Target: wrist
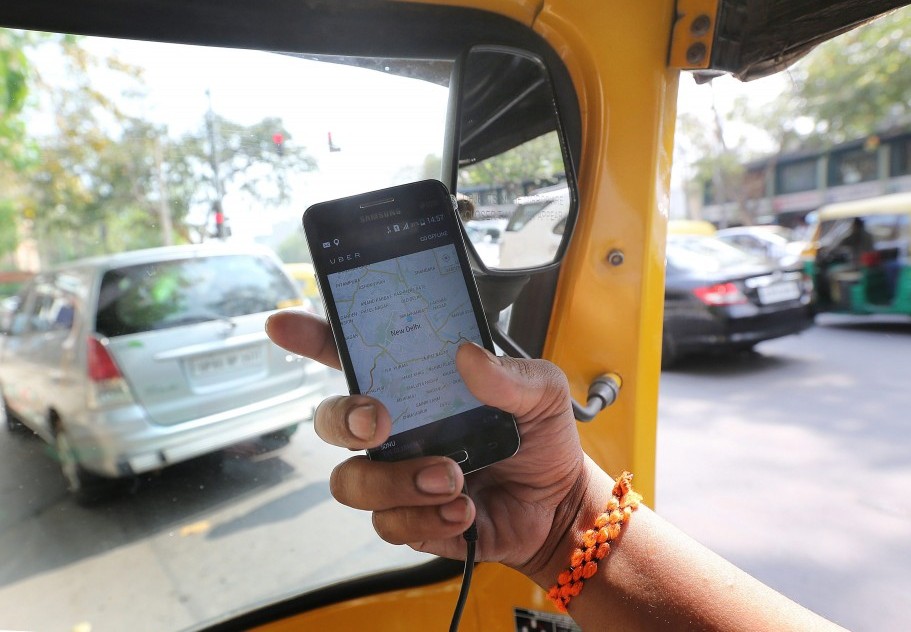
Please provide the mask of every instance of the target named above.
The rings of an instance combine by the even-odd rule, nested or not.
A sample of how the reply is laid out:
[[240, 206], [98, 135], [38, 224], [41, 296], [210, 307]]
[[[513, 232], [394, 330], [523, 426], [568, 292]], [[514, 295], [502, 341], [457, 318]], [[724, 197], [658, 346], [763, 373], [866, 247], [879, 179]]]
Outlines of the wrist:
[[546, 591], [552, 586], [559, 574], [565, 570], [572, 551], [579, 547], [583, 533], [592, 527], [597, 516], [602, 512], [607, 501], [611, 497], [614, 480], [587, 456], [585, 456], [580, 476], [556, 512], [551, 535], [542, 547], [541, 552], [520, 570]]

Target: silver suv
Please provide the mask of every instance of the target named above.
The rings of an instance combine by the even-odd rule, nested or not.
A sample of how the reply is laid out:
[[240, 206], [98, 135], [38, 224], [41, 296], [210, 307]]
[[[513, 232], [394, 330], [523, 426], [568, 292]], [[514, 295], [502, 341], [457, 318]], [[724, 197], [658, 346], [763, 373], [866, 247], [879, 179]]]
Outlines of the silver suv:
[[321, 397], [324, 373], [316, 365], [279, 349], [268, 340], [263, 329], [266, 318], [278, 309], [300, 304], [301, 294], [270, 250], [219, 246], [185, 246], [136, 251], [74, 262], [37, 276], [20, 292], [15, 310], [4, 319], [0, 348], [0, 420], [14, 430], [24, 424], [54, 447], [71, 491], [83, 502], [97, 500], [111, 492], [117, 479], [153, 470], [260, 436], [287, 437], [298, 422], [308, 419]]

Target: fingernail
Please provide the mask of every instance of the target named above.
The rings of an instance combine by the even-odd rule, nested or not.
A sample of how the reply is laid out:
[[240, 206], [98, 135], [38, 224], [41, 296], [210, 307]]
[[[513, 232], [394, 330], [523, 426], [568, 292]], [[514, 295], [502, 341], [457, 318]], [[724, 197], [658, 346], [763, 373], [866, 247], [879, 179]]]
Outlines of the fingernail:
[[376, 413], [375, 406], [371, 404], [356, 406], [348, 412], [347, 421], [349, 429], [353, 435], [362, 440], [369, 440], [373, 438], [376, 428]]
[[445, 521], [453, 523], [463, 523], [467, 521], [469, 516], [469, 508], [467, 498], [461, 495], [460, 497], [447, 504], [440, 507], [439, 510], [440, 515]]
[[440, 463], [428, 467], [417, 473], [415, 483], [418, 489], [424, 493], [435, 494], [445, 494], [455, 492], [455, 479], [451, 465], [444, 463]]
[[484, 347], [476, 343], [472, 342], [466, 342], [465, 345], [470, 345], [482, 351], [489, 361], [495, 364], [499, 365], [501, 364], [497, 355]]
[[498, 365], [502, 364], [501, 363], [498, 356], [494, 353], [480, 345], [475, 345], [483, 351], [489, 361], [494, 364]]

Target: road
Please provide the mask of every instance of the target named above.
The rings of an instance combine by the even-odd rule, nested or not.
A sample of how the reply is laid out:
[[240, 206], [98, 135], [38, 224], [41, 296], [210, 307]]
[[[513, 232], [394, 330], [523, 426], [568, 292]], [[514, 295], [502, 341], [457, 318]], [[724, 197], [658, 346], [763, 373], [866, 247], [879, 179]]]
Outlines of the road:
[[[379, 569], [409, 565], [426, 558], [408, 549], [385, 544], [372, 533], [369, 515], [336, 504], [329, 495], [328, 480], [332, 467], [351, 453], [325, 445], [314, 435], [311, 423], [303, 423], [288, 447], [266, 459], [256, 453], [254, 444], [238, 446], [220, 463], [204, 458], [175, 466], [157, 475], [143, 478], [135, 490], [112, 503], [83, 509], [68, 498], [58, 469], [43, 443], [31, 435], [0, 433], [0, 630], [39, 630], [43, 632], [103, 632], [180, 630], [263, 601]], [[340, 375], [327, 384], [327, 393], [345, 391]], [[342, 550], [343, 554], [327, 553], [327, 549]]]
[[[799, 336], [761, 344], [757, 355], [726, 359], [697, 359], [662, 375], [659, 421], [657, 510], [697, 539], [787, 595], [856, 631], [911, 630], [911, 617], [902, 599], [911, 589], [911, 367], [911, 324], [860, 325], [833, 319]], [[81, 508], [68, 499], [56, 465], [41, 442], [28, 435], [0, 434], [0, 628], [54, 632], [153, 631], [181, 629], [276, 595], [292, 593], [371, 570], [410, 564], [422, 558], [406, 549], [381, 543], [371, 533], [369, 517], [335, 504], [327, 494], [330, 468], [349, 453], [323, 445], [306, 422], [287, 448], [268, 459], [256, 454], [253, 445], [239, 446], [220, 464], [203, 458], [143, 479], [133, 492], [115, 502], [91, 509]], [[337, 379], [326, 390], [340, 392], [345, 386]], [[327, 554], [327, 548], [342, 549], [342, 554]]]
[[911, 612], [906, 601], [911, 585], [911, 322], [865, 323], [861, 320], [829, 316], [802, 335], [759, 344], [756, 356], [726, 360], [699, 359], [661, 377], [656, 503], [659, 512], [698, 540], [788, 596], [856, 632], [905, 632], [911, 628]]

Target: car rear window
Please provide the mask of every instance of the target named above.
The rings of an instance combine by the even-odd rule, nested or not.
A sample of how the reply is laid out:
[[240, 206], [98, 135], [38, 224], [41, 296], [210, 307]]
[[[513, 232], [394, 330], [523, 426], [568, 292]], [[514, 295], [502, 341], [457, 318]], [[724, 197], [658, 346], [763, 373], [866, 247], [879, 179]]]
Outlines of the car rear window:
[[109, 270], [103, 275], [96, 317], [96, 330], [100, 335], [111, 337], [165, 329], [178, 326], [269, 311], [301, 302], [296, 288], [269, 258], [250, 255], [222, 255], [142, 264]]
[[668, 238], [666, 254], [668, 264], [676, 269], [700, 272], [717, 272], [727, 268], [759, 263], [758, 259], [747, 252], [713, 237], [701, 236], [685, 236], [685, 237]]
[[520, 230], [529, 222], [542, 210], [553, 201], [540, 202], [524, 204], [518, 204], [515, 209], [506, 227], [506, 231], [514, 232]]

